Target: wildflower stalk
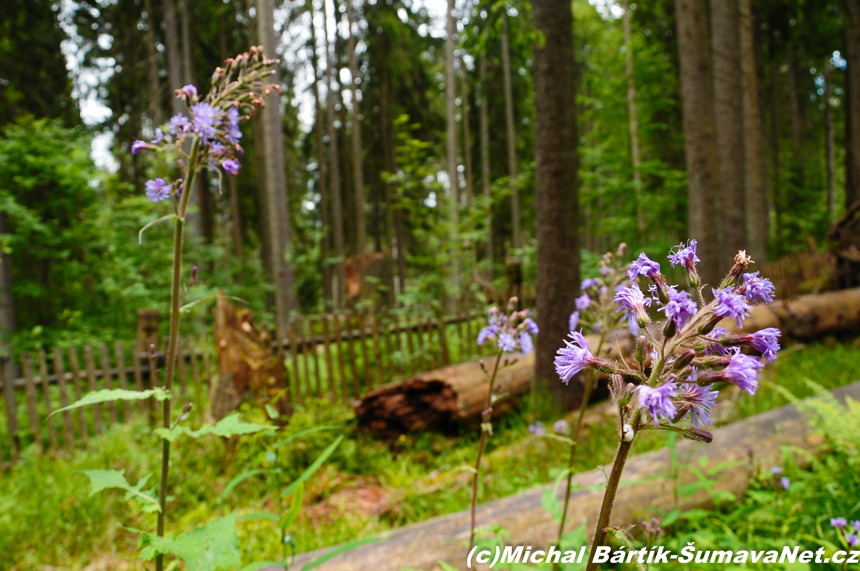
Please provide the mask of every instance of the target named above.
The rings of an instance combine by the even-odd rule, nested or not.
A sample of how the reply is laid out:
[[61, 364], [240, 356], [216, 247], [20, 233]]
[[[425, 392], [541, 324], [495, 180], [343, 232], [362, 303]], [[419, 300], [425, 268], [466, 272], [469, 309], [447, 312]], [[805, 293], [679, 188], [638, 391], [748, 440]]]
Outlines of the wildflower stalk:
[[[197, 157], [201, 137], [195, 136], [190, 150], [183, 189], [179, 202], [174, 229], [174, 243], [171, 288], [171, 309], [165, 379], [165, 388], [168, 392], [172, 391], [174, 379], [178, 345], [181, 285], [181, 273], [185, 216], [188, 202], [193, 186]], [[167, 492], [170, 452], [170, 442], [165, 437], [162, 442], [162, 461], [159, 485], [159, 500], [160, 510], [158, 514], [157, 535], [163, 538], [165, 523]], [[171, 428], [171, 398], [163, 400], [163, 427], [168, 430]], [[163, 554], [159, 553], [156, 558], [156, 571], [163, 571]]]
[[[596, 371], [592, 368], [589, 372], [582, 399], [578, 412], [576, 423], [571, 434], [571, 438], [570, 451], [567, 470], [567, 481], [565, 497], [556, 545], [559, 550], [563, 533], [571, 492], [571, 485], [573, 473], [573, 469], [579, 437], [584, 424], [584, 418], [594, 386]], [[600, 355], [605, 340], [606, 330], [602, 328], [595, 354]]]
[[484, 425], [490, 422], [491, 412], [492, 397], [495, 380], [499, 369], [502, 356], [504, 351], [499, 349], [492, 375], [490, 379], [489, 388], [485, 410], [487, 415], [482, 419], [481, 435], [475, 468], [473, 476], [471, 500], [471, 513], [470, 544], [469, 548], [470, 552], [474, 545], [476, 522], [476, 507], [478, 482], [480, 471], [480, 465], [487, 438], [488, 428]]

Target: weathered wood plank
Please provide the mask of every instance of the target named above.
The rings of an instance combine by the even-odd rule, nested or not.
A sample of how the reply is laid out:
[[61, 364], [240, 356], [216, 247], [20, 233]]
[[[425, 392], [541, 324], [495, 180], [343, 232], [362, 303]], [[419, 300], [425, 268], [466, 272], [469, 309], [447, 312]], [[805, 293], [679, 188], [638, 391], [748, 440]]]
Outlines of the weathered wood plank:
[[3, 387], [8, 436], [11, 458], [14, 459], [20, 454], [21, 446], [18, 430], [19, 430], [18, 423], [17, 406], [14, 391], [14, 385], [10, 382], [6, 382], [8, 367], [8, 359], [2, 358], [0, 361], [0, 379], [3, 383]]
[[[54, 361], [54, 371], [57, 376], [61, 407], [65, 407], [70, 404], [65, 376], [63, 355], [61, 350], [56, 346], [53, 351]], [[65, 448], [72, 450], [75, 444], [73, 425], [70, 411], [64, 411], [62, 414], [65, 442]]]
[[[77, 349], [73, 347], [68, 348], [69, 358], [69, 362], [72, 375], [74, 392], [76, 400], [80, 400], [83, 396], [82, 385], [81, 381], [82, 377], [78, 360]], [[89, 434], [86, 416], [86, 407], [82, 407], [77, 410], [77, 414], [80, 436], [85, 447], [89, 442]]]
[[58, 452], [58, 437], [55, 426], [54, 419], [51, 415], [53, 410], [51, 402], [50, 386], [47, 380], [48, 375], [46, 353], [40, 349], [39, 354], [39, 362], [40, 378], [42, 382], [42, 388], [46, 418], [46, 423], [48, 430], [50, 446], [53, 453]]
[[340, 315], [334, 313], [333, 320], [335, 332], [335, 337], [337, 349], [338, 369], [340, 377], [341, 397], [344, 402], [350, 402], [347, 386], [347, 379], [344, 358], [344, 347], [345, 343], [342, 340], [342, 331], [340, 321]]
[[[92, 392], [98, 390], [94, 362], [92, 347], [88, 345], [83, 348], [84, 354], [85, 366], [87, 371], [88, 387], [88, 392]], [[104, 434], [104, 425], [102, 413], [102, 404], [96, 404], [91, 406], [93, 412], [96, 432], [99, 434]]]
[[[114, 388], [113, 383], [113, 377], [110, 364], [108, 349], [106, 344], [102, 344], [99, 348], [102, 369], [101, 369], [103, 381], [106, 389], [111, 390]], [[118, 423], [118, 417], [116, 403], [115, 401], [109, 401], [107, 405], [111, 425]]]
[[28, 410], [28, 416], [30, 428], [37, 449], [40, 453], [43, 452], [43, 444], [41, 436], [40, 421], [38, 413], [37, 402], [33, 371], [32, 359], [30, 353], [28, 352], [23, 354], [22, 359], [22, 366], [24, 377], [26, 381], [26, 395]]
[[[125, 362], [124, 350], [122, 342], [116, 341], [114, 344], [114, 352], [116, 367], [118, 378], [119, 388], [127, 390], [128, 386]], [[131, 417], [131, 401], [123, 401], [124, 419], [125, 423], [129, 421]]]
[[325, 365], [326, 365], [328, 392], [330, 402], [336, 402], [336, 381], [334, 365], [331, 350], [331, 344], [329, 324], [330, 316], [324, 314], [321, 318]]

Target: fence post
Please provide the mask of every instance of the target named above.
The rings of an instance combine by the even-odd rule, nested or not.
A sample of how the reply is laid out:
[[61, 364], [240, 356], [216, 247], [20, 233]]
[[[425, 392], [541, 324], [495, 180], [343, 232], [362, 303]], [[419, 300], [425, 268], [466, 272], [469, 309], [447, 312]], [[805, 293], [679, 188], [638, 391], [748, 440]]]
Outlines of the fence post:
[[[113, 382], [108, 350], [106, 344], [102, 344], [100, 347], [100, 353], [102, 369], [102, 377], [106, 388], [109, 390], [113, 390]], [[111, 424], [116, 424], [118, 421], [117, 409], [115, 401], [108, 401], [108, 407], [109, 415]]]
[[[72, 373], [74, 391], [76, 400], [80, 400], [82, 396], [80, 369], [78, 361], [76, 348], [70, 347], [68, 351], [69, 355], [70, 368]], [[85, 407], [81, 407], [77, 409], [78, 411], [78, 421], [82, 440], [85, 447], [89, 442], [89, 438], [85, 412]]]
[[22, 358], [23, 372], [26, 384], [26, 395], [28, 407], [28, 413], [30, 428], [36, 445], [39, 452], [43, 452], [43, 444], [41, 439], [41, 435], [36, 398], [36, 394], [33, 376], [33, 367], [30, 353], [24, 353]]
[[328, 377], [328, 387], [329, 399], [332, 404], [336, 401], [336, 380], [335, 373], [331, 351], [331, 345], [329, 325], [329, 315], [322, 315], [321, 317], [325, 364]]
[[[91, 346], [88, 345], [83, 348], [86, 370], [87, 368], [88, 388], [89, 392], [97, 391], [97, 383], [95, 371], [93, 354]], [[101, 404], [95, 404], [92, 407], [94, 416], [96, 431], [101, 435], [104, 431], [104, 427], [102, 413], [102, 408]]]
[[[66, 407], [70, 404], [69, 401], [64, 368], [63, 358], [61, 350], [56, 346], [53, 351], [54, 355], [54, 371], [56, 376], [59, 389], [61, 407]], [[65, 442], [65, 447], [70, 450], [74, 448], [74, 433], [72, 424], [71, 413], [67, 410], [62, 413]]]
[[39, 364], [42, 388], [45, 405], [46, 423], [48, 427], [50, 445], [52, 452], [56, 453], [58, 449], [58, 438], [52, 415], [51, 417], [52, 410], [50, 394], [50, 389], [48, 381], [46, 358], [45, 352], [40, 350], [39, 353]]
[[8, 435], [10, 447], [10, 456], [14, 460], [20, 452], [20, 441], [18, 433], [18, 426], [17, 407], [14, 395], [14, 390], [13, 381], [10, 374], [9, 357], [0, 357], [0, 381], [3, 385], [4, 397], [6, 409]]
[[[118, 375], [119, 387], [124, 390], [128, 390], [128, 386], [127, 379], [124, 356], [124, 351], [122, 342], [117, 340], [114, 344], [114, 352], [116, 367]], [[131, 404], [129, 400], [123, 401], [124, 417], [125, 422], [128, 422], [131, 416]]]

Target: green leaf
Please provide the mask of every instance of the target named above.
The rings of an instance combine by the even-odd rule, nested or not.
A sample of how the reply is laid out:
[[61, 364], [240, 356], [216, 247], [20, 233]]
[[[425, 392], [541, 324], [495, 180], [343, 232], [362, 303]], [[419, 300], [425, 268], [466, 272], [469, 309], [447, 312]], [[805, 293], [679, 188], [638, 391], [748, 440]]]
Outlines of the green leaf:
[[269, 473], [280, 473], [282, 469], [254, 469], [252, 470], [248, 470], [238, 475], [230, 481], [222, 492], [216, 499], [216, 502], [222, 502], [231, 491], [238, 485], [244, 481], [254, 476]]
[[338, 429], [343, 427], [343, 425], [326, 425], [324, 426], [318, 426], [306, 429], [294, 434], [275, 444], [272, 448], [278, 448], [287, 444], [292, 441], [305, 435], [321, 431], [332, 430]]
[[265, 409], [269, 419], [274, 420], [278, 418], [279, 414], [275, 408], [271, 405], [271, 404], [267, 403], [265, 405]]
[[154, 434], [172, 442], [177, 438], [183, 434], [195, 439], [200, 438], [208, 434], [227, 438], [238, 435], [250, 434], [268, 430], [277, 430], [276, 426], [258, 424], [245, 422], [240, 419], [238, 413], [234, 413], [224, 418], [213, 425], [209, 424], [203, 425], [199, 430], [192, 430], [185, 426], [180, 425], [171, 429], [159, 428], [154, 431]]
[[286, 530], [295, 520], [302, 506], [304, 489], [304, 482], [300, 482], [292, 494], [292, 500], [290, 509], [284, 516], [278, 525], [281, 530]]
[[129, 400], [144, 400], [152, 397], [159, 401], [162, 401], [170, 397], [170, 392], [161, 388], [157, 388], [143, 391], [120, 389], [106, 389], [94, 391], [87, 394], [79, 400], [65, 407], [53, 411], [49, 417], [62, 412], [99, 403]]
[[90, 497], [106, 489], [123, 489], [128, 493], [126, 497], [135, 497], [142, 501], [146, 511], [160, 511], [160, 505], [157, 499], [143, 492], [142, 489], [149, 477], [147, 476], [138, 481], [137, 485], [133, 486], [129, 484], [124, 475], [124, 471], [114, 470], [84, 470], [79, 472], [84, 474], [90, 479]]
[[154, 534], [144, 532], [144, 542], [148, 544], [141, 550], [140, 557], [144, 559], [151, 559], [159, 553], [173, 553], [186, 563], [185, 571], [214, 571], [232, 569], [240, 565], [241, 561], [235, 514], [231, 514], [176, 537], [168, 536], [161, 538]]
[[345, 436], [341, 435], [314, 461], [314, 463], [305, 470], [296, 481], [291, 484], [282, 492], [281, 497], [287, 497], [292, 494], [295, 489], [299, 484], [308, 480], [329, 457], [343, 440]]
[[315, 568], [336, 556], [360, 546], [381, 541], [381, 538], [372, 537], [348, 542], [340, 545], [334, 548], [312, 562], [302, 567], [301, 571], [309, 571]]
[[551, 516], [556, 523], [561, 522], [562, 512], [562, 507], [552, 487], [548, 486], [544, 488], [541, 500], [541, 505]]
[[176, 220], [180, 220], [181, 218], [175, 214], [170, 214], [157, 219], [150, 222], [143, 227], [139, 232], [139, 244], [142, 243], [143, 235], [144, 231], [158, 224], [169, 221]]

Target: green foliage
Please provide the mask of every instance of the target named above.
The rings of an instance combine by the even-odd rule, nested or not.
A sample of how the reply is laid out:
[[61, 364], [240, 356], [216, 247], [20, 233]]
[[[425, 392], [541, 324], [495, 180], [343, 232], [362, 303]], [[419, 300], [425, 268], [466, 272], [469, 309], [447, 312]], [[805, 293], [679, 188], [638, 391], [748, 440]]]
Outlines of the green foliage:
[[127, 492], [126, 500], [133, 498], [139, 501], [143, 504], [143, 510], [149, 512], [160, 511], [160, 505], [151, 490], [144, 492], [143, 488], [148, 480], [149, 476], [142, 477], [134, 487], [127, 482], [123, 471], [115, 470], [83, 470], [80, 472], [84, 474], [89, 478], [90, 484], [90, 497], [103, 490], [113, 488], [123, 489]]
[[187, 571], [215, 571], [232, 569], [241, 565], [241, 556], [235, 515], [229, 515], [210, 522], [203, 526], [175, 537], [167, 536], [163, 538], [151, 533], [141, 532], [143, 548], [140, 554], [140, 559], [152, 559], [159, 553], [174, 554], [185, 562]]
[[226, 438], [234, 436], [252, 434], [264, 431], [273, 431], [277, 429], [275, 426], [258, 424], [242, 421], [237, 412], [227, 416], [214, 424], [204, 424], [201, 428], [194, 430], [180, 424], [170, 429], [158, 428], [153, 432], [158, 436], [172, 442], [180, 436], [184, 435], [193, 439], [197, 439], [209, 434]]
[[104, 389], [91, 392], [86, 394], [79, 400], [67, 406], [53, 411], [50, 416], [66, 411], [100, 403], [122, 401], [145, 400], [149, 398], [153, 398], [158, 401], [163, 401], [170, 397], [170, 393], [164, 389], [159, 388], [142, 391], [119, 389]]

